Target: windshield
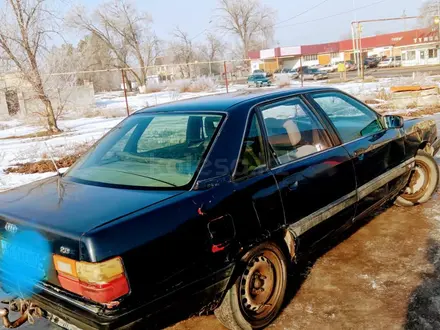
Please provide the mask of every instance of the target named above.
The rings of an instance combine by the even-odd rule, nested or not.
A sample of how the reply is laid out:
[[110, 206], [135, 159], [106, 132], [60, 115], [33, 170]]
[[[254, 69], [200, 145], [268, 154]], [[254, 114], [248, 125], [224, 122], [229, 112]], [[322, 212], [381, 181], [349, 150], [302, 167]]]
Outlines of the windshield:
[[222, 116], [215, 114], [201, 114], [140, 114], [131, 116], [121, 123], [101, 140], [66, 173], [66, 177], [74, 178], [90, 182], [128, 186], [149, 187], [181, 187], [190, 183], [219, 125]]

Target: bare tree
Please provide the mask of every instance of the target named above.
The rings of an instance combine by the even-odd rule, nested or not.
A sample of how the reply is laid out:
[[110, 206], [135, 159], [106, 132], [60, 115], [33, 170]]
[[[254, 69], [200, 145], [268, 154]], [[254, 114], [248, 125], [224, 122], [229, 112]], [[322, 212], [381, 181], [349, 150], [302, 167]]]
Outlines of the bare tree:
[[[80, 71], [87, 71], [100, 70], [113, 69], [119, 65], [111, 50], [107, 45], [107, 44], [94, 34], [87, 34], [78, 44], [77, 49], [79, 56], [79, 61]], [[101, 92], [116, 89], [121, 79], [119, 72], [112, 71], [110, 72], [102, 72], [98, 74], [94, 73], [86, 73], [78, 75], [83, 79], [92, 82], [95, 90]]]
[[[212, 33], [209, 33], [206, 38], [206, 42], [200, 47], [202, 58], [208, 62], [208, 71], [210, 75], [213, 73], [212, 61], [213, 62], [219, 59], [223, 56], [225, 51], [226, 45], [219, 37]], [[217, 69], [213, 71], [218, 71]]]
[[423, 27], [434, 27], [438, 28], [438, 24], [437, 27], [434, 21], [435, 16], [440, 16], [440, 0], [428, 0], [423, 2], [421, 9], [420, 7], [419, 24]]
[[47, 0], [29, 0], [25, 1], [17, 0], [4, 0], [3, 5], [0, 10], [0, 17], [1, 21], [0, 30], [0, 47], [19, 71], [22, 77], [30, 86], [36, 94], [38, 98], [44, 105], [45, 110], [44, 114], [47, 118], [48, 130], [52, 132], [59, 132], [59, 130], [51, 101], [45, 89], [40, 69], [40, 65], [47, 40], [50, 36], [55, 31], [56, 23], [55, 19], [48, 8], [49, 4]]
[[140, 87], [140, 92], [144, 91], [148, 72], [148, 66], [153, 65], [159, 51], [159, 41], [156, 35], [151, 29], [152, 18], [148, 13], [140, 11], [131, 3], [127, 0], [117, 0], [101, 4], [92, 15], [88, 15], [83, 7], [77, 7], [70, 15], [69, 19], [69, 24], [74, 27], [94, 34], [100, 38], [112, 51], [120, 65], [128, 69]]
[[260, 0], [219, 0], [218, 17], [219, 22], [218, 26], [222, 31], [233, 34], [239, 38], [241, 44], [243, 60], [248, 57], [248, 53], [256, 42], [261, 41], [262, 47], [267, 47], [267, 42], [273, 38], [273, 24], [276, 16], [274, 10], [262, 4]]
[[192, 75], [190, 64], [196, 61], [197, 57], [194, 48], [192, 40], [187, 33], [183, 31], [177, 26], [173, 32], [174, 40], [171, 44], [171, 50], [174, 55], [173, 62], [180, 64], [180, 71], [183, 78], [187, 77], [191, 78], [191, 73]]

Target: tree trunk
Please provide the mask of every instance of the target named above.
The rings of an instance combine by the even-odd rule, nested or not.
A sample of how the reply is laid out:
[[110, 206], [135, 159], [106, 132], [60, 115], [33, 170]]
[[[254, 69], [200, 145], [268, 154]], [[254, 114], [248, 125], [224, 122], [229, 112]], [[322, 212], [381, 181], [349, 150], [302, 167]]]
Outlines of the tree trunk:
[[126, 70], [123, 70], [124, 77], [126, 86], [125, 85], [127, 92], [132, 92], [132, 84], [130, 80], [128, 79], [128, 75]]
[[56, 119], [54, 113], [52, 103], [48, 97], [44, 95], [45, 96], [40, 97], [46, 109], [48, 128], [49, 131], [55, 133], [61, 132], [62, 131], [58, 128]]

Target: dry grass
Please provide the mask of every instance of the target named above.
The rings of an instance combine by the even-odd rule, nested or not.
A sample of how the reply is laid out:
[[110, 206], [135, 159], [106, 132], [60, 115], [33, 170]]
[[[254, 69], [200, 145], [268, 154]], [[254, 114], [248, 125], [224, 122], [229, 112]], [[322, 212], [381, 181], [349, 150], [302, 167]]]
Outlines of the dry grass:
[[[4, 172], [7, 174], [11, 173], [30, 174], [36, 173], [55, 172], [56, 170], [54, 165], [47, 152], [41, 154], [42, 160], [36, 161], [35, 162], [17, 163], [10, 167], [5, 169]], [[89, 150], [94, 141], [85, 142], [76, 144], [69, 147], [70, 151], [69, 155], [64, 155], [60, 157], [59, 155], [55, 155], [52, 157], [57, 158], [55, 162], [58, 168], [64, 168], [69, 167], [80, 157]]]
[[438, 103], [437, 105], [433, 105], [424, 107], [417, 110], [412, 111], [407, 114], [412, 117], [416, 117], [426, 115], [431, 115], [440, 112], [440, 106]]
[[365, 102], [364, 103], [371, 105], [381, 104], [381, 102], [375, 99], [367, 99], [363, 101]]
[[48, 137], [61, 134], [61, 132], [56, 132], [56, 133], [48, 131], [38, 131], [40, 132], [31, 133], [23, 135], [15, 136], [9, 136], [4, 138], [0, 138], [0, 140], [11, 139], [20, 139], [31, 138]]
[[[20, 163], [16, 164], [12, 167], [10, 167], [4, 170], [5, 174], [13, 173], [30, 174], [39, 173], [52, 172], [56, 171], [54, 164], [51, 160], [39, 160], [41, 161], [26, 163]], [[79, 155], [69, 155], [71, 156], [66, 156], [60, 159], [55, 161], [58, 168], [62, 168], [69, 167], [79, 158]]]
[[376, 95], [375, 98], [383, 100], [390, 100], [392, 98], [391, 93], [388, 92], [388, 91], [383, 88], [379, 90]]

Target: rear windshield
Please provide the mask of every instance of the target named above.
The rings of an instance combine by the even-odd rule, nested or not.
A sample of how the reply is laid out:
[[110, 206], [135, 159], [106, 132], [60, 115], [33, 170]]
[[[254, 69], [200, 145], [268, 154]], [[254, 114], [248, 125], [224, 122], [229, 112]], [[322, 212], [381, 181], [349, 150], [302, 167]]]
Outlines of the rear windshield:
[[182, 187], [190, 183], [210, 144], [220, 125], [222, 114], [191, 114], [139, 114], [129, 117], [112, 130], [85, 155], [64, 175], [68, 177], [90, 182], [126, 186], [169, 188]]

